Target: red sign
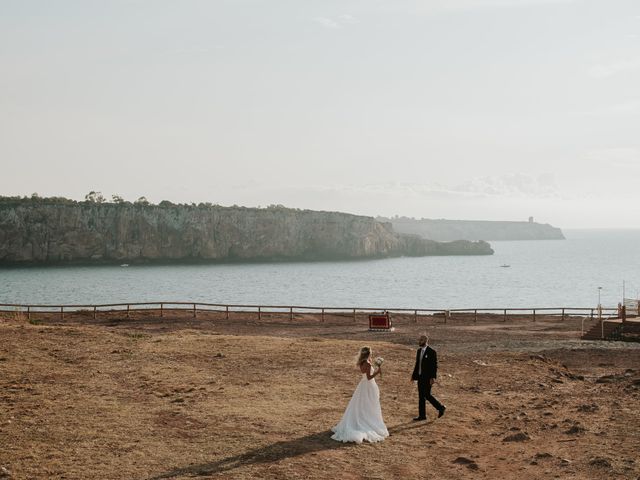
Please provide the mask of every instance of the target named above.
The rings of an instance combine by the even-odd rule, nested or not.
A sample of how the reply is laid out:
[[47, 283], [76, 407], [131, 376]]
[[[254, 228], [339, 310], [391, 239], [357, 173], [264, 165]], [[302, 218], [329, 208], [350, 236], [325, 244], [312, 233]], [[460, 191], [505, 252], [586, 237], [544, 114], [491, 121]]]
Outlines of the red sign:
[[388, 313], [386, 314], [375, 314], [369, 315], [369, 329], [391, 329], [391, 323], [390, 318]]

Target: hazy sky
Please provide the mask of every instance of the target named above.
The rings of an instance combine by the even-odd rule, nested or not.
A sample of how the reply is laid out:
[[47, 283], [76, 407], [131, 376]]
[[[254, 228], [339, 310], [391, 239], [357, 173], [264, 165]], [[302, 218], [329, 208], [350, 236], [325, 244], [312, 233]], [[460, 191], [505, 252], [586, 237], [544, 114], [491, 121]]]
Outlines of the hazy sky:
[[145, 194], [151, 201], [201, 202], [255, 206], [272, 204], [364, 214], [446, 218], [524, 220], [529, 216], [562, 227], [640, 227], [640, 2], [636, 0], [289, 0], [98, 0], [59, 1], [0, 0], [0, 195], [60, 195], [79, 199], [92, 189], [133, 199]]

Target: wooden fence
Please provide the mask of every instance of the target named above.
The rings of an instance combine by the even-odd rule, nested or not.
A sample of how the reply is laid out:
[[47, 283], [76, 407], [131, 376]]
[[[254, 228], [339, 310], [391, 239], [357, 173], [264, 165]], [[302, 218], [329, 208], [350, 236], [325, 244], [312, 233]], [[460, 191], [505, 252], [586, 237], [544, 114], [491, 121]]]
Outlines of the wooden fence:
[[[30, 305], [22, 304], [0, 304], [0, 312], [25, 313], [29, 321], [34, 314], [58, 314], [60, 319], [64, 319], [65, 313], [86, 313], [96, 319], [99, 312], [123, 312], [129, 319], [134, 312], [147, 311], [159, 311], [159, 316], [163, 317], [169, 311], [181, 311], [190, 312], [193, 318], [197, 318], [198, 312], [216, 312], [225, 314], [225, 318], [229, 319], [231, 314], [256, 314], [259, 320], [265, 313], [287, 314], [292, 321], [294, 314], [303, 314], [320, 315], [323, 322], [326, 315], [343, 316], [352, 317], [355, 322], [358, 314], [379, 313], [384, 311], [394, 314], [412, 316], [417, 323], [419, 316], [441, 316], [445, 324], [454, 314], [468, 316], [472, 315], [475, 323], [479, 314], [499, 314], [506, 322], [509, 315], [532, 315], [532, 320], [536, 321], [537, 315], [560, 316], [562, 320], [570, 316], [595, 318], [596, 308], [586, 307], [540, 307], [518, 308], [467, 308], [445, 309], [419, 308], [380, 308], [358, 307], [332, 307], [235, 304], [222, 304], [191, 302], [173, 302], [161, 301], [153, 302], [103, 304]], [[618, 308], [602, 308], [602, 312], [616, 312]]]

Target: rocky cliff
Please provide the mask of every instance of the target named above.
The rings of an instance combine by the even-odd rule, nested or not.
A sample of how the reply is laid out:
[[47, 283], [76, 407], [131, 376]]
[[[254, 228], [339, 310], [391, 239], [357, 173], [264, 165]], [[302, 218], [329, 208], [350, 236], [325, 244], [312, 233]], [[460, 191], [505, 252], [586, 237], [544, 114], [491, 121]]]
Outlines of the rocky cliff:
[[395, 232], [389, 223], [378, 222], [374, 218], [340, 213], [290, 209], [279, 207], [262, 209], [203, 205], [141, 205], [126, 203], [119, 204], [3, 198], [0, 202], [0, 265], [24, 264], [169, 262], [210, 261], [322, 260], [335, 259], [351, 259], [400, 256], [493, 254], [487, 242], [439, 243]]
[[537, 240], [560, 239], [565, 238], [561, 230], [548, 224], [542, 224], [534, 222], [500, 221], [477, 221], [434, 219], [415, 219], [403, 217], [399, 217], [391, 219], [381, 218], [377, 220], [391, 222], [394, 230], [400, 233], [419, 235], [424, 238], [440, 241], [465, 240], [473, 241], [480, 240], [492, 241], [507, 240]]

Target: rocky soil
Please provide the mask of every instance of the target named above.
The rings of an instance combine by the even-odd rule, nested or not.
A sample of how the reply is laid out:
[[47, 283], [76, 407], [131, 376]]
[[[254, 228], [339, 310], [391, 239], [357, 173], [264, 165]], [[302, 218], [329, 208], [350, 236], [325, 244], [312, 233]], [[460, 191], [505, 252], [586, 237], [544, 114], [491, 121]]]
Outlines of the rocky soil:
[[[153, 311], [128, 320], [121, 314], [104, 315], [96, 321], [71, 315], [61, 323], [53, 318], [28, 321], [21, 315], [7, 315], [0, 324], [0, 478], [41, 479], [292, 478], [394, 478], [439, 479], [552, 478], [640, 478], [640, 344], [578, 341], [579, 322], [545, 318], [534, 323], [515, 317], [504, 323], [485, 316], [476, 323], [454, 319], [445, 324], [435, 318], [396, 318], [394, 333], [368, 333], [365, 319], [297, 317], [266, 315], [260, 320], [240, 313], [227, 320], [221, 314], [200, 315], [196, 320], [181, 312], [158, 317]], [[331, 441], [329, 429], [338, 421], [360, 377], [352, 362], [360, 346], [366, 343], [386, 359], [380, 385], [383, 414], [392, 436], [380, 444], [350, 445]], [[411, 423], [416, 409], [416, 387], [409, 381], [416, 335], [426, 330], [439, 354], [440, 374], [433, 393], [448, 407], [445, 416], [437, 420], [432, 409], [427, 423]]]

